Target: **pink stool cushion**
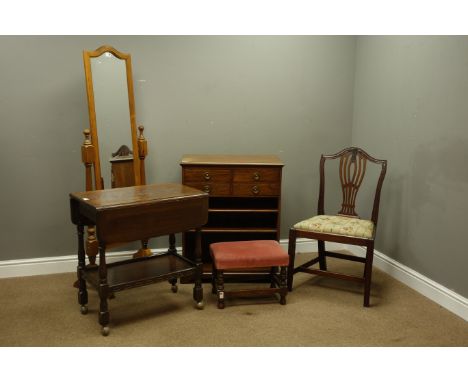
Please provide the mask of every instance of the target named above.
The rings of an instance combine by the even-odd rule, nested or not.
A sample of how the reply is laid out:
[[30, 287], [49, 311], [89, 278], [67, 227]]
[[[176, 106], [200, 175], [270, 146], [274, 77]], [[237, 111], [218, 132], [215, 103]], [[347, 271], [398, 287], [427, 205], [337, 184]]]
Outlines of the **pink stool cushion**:
[[253, 240], [249, 241], [223, 242], [210, 244], [210, 252], [217, 269], [221, 270], [230, 269], [253, 268], [279, 266], [287, 266], [289, 262], [289, 257], [286, 251], [282, 249], [279, 243], [273, 240]]

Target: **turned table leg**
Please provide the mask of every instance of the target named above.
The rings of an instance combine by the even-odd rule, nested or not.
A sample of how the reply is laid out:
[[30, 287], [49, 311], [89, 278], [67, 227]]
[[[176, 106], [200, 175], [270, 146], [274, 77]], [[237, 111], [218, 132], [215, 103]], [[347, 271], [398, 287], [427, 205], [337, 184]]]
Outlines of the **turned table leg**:
[[96, 259], [98, 252], [98, 244], [96, 238], [96, 234], [95, 227], [93, 226], [88, 226], [87, 229], [86, 251], [86, 252], [89, 262], [89, 267], [93, 267], [96, 266]]
[[173, 234], [169, 234], [169, 246], [168, 253], [173, 254], [177, 254], [176, 243], [176, 241], [175, 234], [171, 233]]
[[101, 331], [102, 335], [107, 336], [109, 333], [109, 317], [108, 304], [107, 300], [109, 293], [109, 289], [107, 281], [107, 268], [105, 255], [106, 247], [104, 243], [99, 243], [99, 295], [100, 301], [99, 322], [102, 327]]
[[[96, 258], [98, 251], [98, 247], [96, 238], [95, 234], [95, 230], [94, 226], [87, 226], [87, 236], [86, 243], [84, 246], [84, 250], [87, 256], [89, 261], [88, 268], [96, 267]], [[79, 279], [77, 278], [73, 285], [75, 288], [79, 288]], [[82, 269], [86, 266], [86, 260], [85, 262]]]
[[78, 265], [77, 270], [78, 294], [78, 301], [81, 307], [80, 309], [82, 314], [86, 314], [88, 311], [87, 305], [88, 301], [88, 297], [86, 285], [86, 282], [83, 277], [83, 273], [85, 269], [85, 260], [84, 237], [84, 225], [77, 225], [78, 241]]
[[[173, 234], [173, 233], [169, 235], [169, 248], [167, 252], [169, 254], [177, 254], [177, 251], [175, 243], [176, 243], [175, 234]], [[177, 282], [177, 278], [172, 278], [168, 280], [171, 285], [171, 288], [172, 292], [176, 293], [178, 290]]]
[[195, 257], [196, 268], [195, 277], [195, 283], [193, 291], [193, 297], [196, 302], [197, 309], [203, 309], [204, 304], [203, 303], [203, 293], [202, 280], [203, 266], [202, 262], [201, 237], [200, 227], [196, 229]]

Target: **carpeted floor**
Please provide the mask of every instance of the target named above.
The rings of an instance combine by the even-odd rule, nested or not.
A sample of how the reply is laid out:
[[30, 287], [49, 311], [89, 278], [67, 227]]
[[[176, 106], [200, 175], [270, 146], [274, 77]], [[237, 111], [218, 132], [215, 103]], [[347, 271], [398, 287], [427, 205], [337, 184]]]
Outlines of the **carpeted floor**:
[[[362, 286], [354, 283], [303, 274], [296, 275], [293, 293], [288, 294], [286, 306], [282, 306], [271, 298], [227, 300], [225, 310], [218, 310], [209, 284], [204, 284], [205, 310], [193, 309], [192, 285], [180, 285], [178, 294], [172, 294], [169, 283], [163, 282], [117, 293], [116, 298], [110, 301], [111, 331], [108, 337], [101, 336], [97, 316], [99, 306], [97, 293], [89, 288], [89, 313], [81, 316], [77, 299], [77, 290], [72, 287], [75, 277], [74, 273], [6, 279], [0, 279], [0, 346], [253, 346], [468, 346], [468, 322], [465, 321], [380, 271], [374, 268], [371, 308], [362, 308]], [[330, 269], [361, 272], [360, 264], [330, 260]]]

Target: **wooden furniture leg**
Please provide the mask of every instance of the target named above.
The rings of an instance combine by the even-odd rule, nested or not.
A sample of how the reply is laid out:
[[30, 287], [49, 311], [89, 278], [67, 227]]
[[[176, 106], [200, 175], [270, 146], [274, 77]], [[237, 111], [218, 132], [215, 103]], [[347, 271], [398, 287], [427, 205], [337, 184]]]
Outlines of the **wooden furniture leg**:
[[109, 333], [109, 315], [107, 299], [109, 294], [107, 278], [107, 268], [105, 255], [106, 247], [104, 243], [99, 243], [99, 294], [100, 302], [99, 323], [102, 327], [101, 332], [103, 336], [107, 336]]
[[214, 264], [213, 262], [212, 269], [212, 277], [211, 281], [212, 285], [212, 294], [217, 294], [216, 287], [217, 269], [216, 268]]
[[326, 259], [325, 252], [325, 243], [323, 240], [319, 240], [317, 241], [318, 245], [318, 249], [319, 265], [320, 270], [322, 270], [326, 271], [327, 269]]
[[[89, 263], [87, 266], [88, 268], [96, 267], [96, 259], [98, 251], [98, 245], [95, 234], [95, 230], [94, 226], [87, 226], [87, 233], [86, 244], [82, 246], [85, 248], [85, 258], [88, 257]], [[75, 288], [79, 288], [80, 282], [78, 278], [73, 285]], [[84, 267], [87, 265], [85, 264], [82, 266]]]
[[[87, 191], [93, 190], [92, 181], [92, 165], [93, 165], [95, 156], [94, 151], [94, 147], [91, 142], [90, 131], [89, 129], [85, 129], [83, 132], [85, 139], [81, 147], [82, 157], [82, 161], [85, 166], [86, 190]], [[89, 263], [88, 267], [92, 267], [96, 266], [96, 257], [98, 252], [98, 248], [96, 239], [95, 234], [95, 230], [94, 226], [88, 226], [87, 230], [86, 249], [86, 254], [88, 257]], [[73, 284], [74, 287], [79, 288], [79, 278]]]
[[87, 265], [91, 267], [96, 266], [96, 260], [98, 252], [98, 245], [95, 234], [95, 227], [93, 226], [88, 226], [87, 229], [86, 250], [86, 254], [90, 263]]
[[83, 278], [83, 272], [85, 268], [85, 261], [84, 238], [84, 225], [77, 225], [78, 241], [78, 265], [77, 270], [78, 294], [78, 301], [80, 305], [80, 309], [82, 314], [86, 314], [88, 311], [87, 305], [88, 301], [88, 297], [86, 285], [86, 282]]
[[283, 266], [280, 269], [280, 280], [279, 284], [280, 292], [280, 302], [281, 306], [286, 304], [287, 286], [287, 267]]
[[216, 281], [217, 296], [218, 298], [217, 307], [220, 309], [224, 309], [225, 306], [224, 301], [224, 283], [223, 270], [217, 270]]
[[197, 268], [195, 279], [195, 283], [193, 291], [193, 297], [196, 302], [197, 309], [203, 309], [203, 294], [202, 279], [203, 267], [202, 260], [201, 237], [201, 232], [200, 228], [197, 228], [196, 231], [195, 255], [195, 261]]
[[369, 307], [370, 305], [370, 293], [371, 285], [372, 267], [373, 259], [374, 247], [373, 243], [367, 246], [366, 256], [366, 259], [364, 273], [364, 307]]
[[170, 234], [169, 237], [169, 246], [168, 253], [173, 254], [177, 254], [177, 250], [175, 244], [176, 243], [175, 234]]
[[[172, 254], [177, 254], [177, 250], [175, 244], [176, 240], [175, 238], [175, 234], [170, 234], [169, 237], [169, 248], [167, 252], [167, 253]], [[171, 288], [172, 292], [176, 293], [178, 290], [177, 282], [177, 278], [172, 278], [168, 280], [171, 285]]]
[[274, 288], [276, 285], [275, 279], [278, 272], [278, 267], [271, 267], [270, 272], [270, 288]]
[[296, 243], [296, 231], [294, 230], [290, 230], [289, 237], [288, 251], [289, 259], [288, 272], [287, 281], [287, 285], [288, 291], [292, 292], [292, 287], [293, 281], [295, 257]]

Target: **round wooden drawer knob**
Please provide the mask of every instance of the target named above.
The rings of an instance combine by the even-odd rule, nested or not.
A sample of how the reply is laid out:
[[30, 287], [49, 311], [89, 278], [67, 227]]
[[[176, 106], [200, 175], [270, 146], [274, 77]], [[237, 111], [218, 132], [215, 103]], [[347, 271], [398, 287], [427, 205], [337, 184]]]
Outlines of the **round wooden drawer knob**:
[[206, 180], [210, 180], [211, 178], [209, 173], [207, 172], [205, 172], [204, 175], [204, 179]]
[[210, 193], [211, 190], [209, 185], [205, 185], [203, 188], [204, 192], [209, 193]]
[[260, 180], [260, 176], [258, 172], [255, 172], [253, 175], [253, 179], [256, 181]]

